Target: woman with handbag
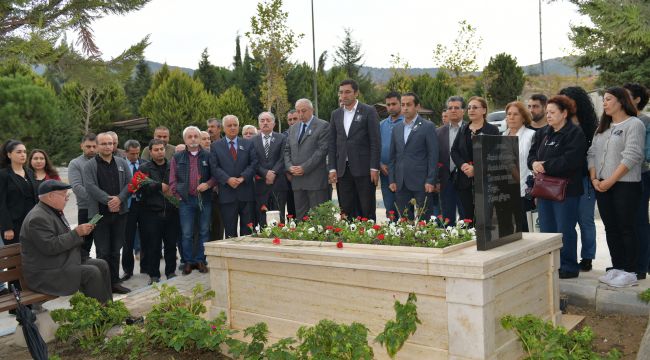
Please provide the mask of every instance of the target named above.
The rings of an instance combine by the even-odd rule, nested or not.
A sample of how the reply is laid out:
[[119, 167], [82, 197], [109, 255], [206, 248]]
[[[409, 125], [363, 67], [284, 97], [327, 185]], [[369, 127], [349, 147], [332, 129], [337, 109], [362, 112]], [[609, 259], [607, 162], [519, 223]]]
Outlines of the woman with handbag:
[[623, 87], [614, 87], [606, 90], [603, 99], [603, 114], [591, 147], [588, 153], [588, 166], [590, 178], [595, 189], [599, 212], [605, 226], [606, 238], [613, 266], [598, 280], [612, 286], [621, 287], [637, 285], [637, 259], [639, 247], [635, 224], [641, 193], [641, 166], [644, 159], [645, 125], [636, 117], [637, 111], [628, 92]]
[[526, 219], [526, 212], [535, 208], [532, 199], [525, 198], [527, 186], [527, 179], [531, 172], [528, 168], [527, 163], [527, 159], [536, 131], [528, 128], [532, 121], [532, 116], [523, 103], [518, 101], [515, 101], [508, 104], [505, 109], [506, 113], [506, 120], [507, 128], [503, 135], [506, 136], [518, 136], [520, 190], [522, 205], [522, 211], [520, 218], [522, 228], [515, 230], [527, 232], [529, 231]]
[[480, 97], [475, 96], [469, 99], [468, 106], [468, 115], [470, 122], [460, 128], [459, 132], [455, 139], [451, 149], [451, 156], [452, 160], [456, 166], [456, 173], [452, 178], [463, 208], [465, 214], [465, 218], [474, 220], [474, 214], [473, 181], [474, 177], [473, 154], [473, 146], [472, 141], [474, 137], [481, 134], [494, 135], [499, 135], [499, 131], [497, 127], [488, 123], [486, 119], [488, 107], [486, 100]]
[[[541, 232], [552, 233], [562, 233], [563, 246], [560, 255], [561, 264], [559, 271], [560, 279], [579, 277], [579, 266], [577, 260], [577, 234], [575, 229], [578, 219], [578, 210], [579, 198], [583, 192], [582, 180], [585, 157], [586, 141], [582, 130], [569, 119], [575, 114], [576, 105], [574, 101], [565, 95], [557, 95], [548, 100], [546, 111], [547, 126], [536, 133], [534, 143], [528, 155], [528, 166], [535, 176], [535, 184], [532, 191], [537, 200], [537, 206]], [[545, 184], [559, 184], [565, 185], [556, 188]]]
[[[578, 223], [580, 230], [581, 252], [580, 271], [590, 271], [592, 268], [592, 260], [595, 259], [596, 251], [596, 230], [594, 218], [595, 212], [595, 201], [596, 203], [595, 191], [589, 180], [586, 159], [582, 170], [584, 174], [582, 179], [584, 191], [579, 200], [578, 211]], [[558, 94], [567, 96], [576, 102], [576, 114], [570, 119], [583, 130], [586, 140], [586, 148], [589, 149], [598, 124], [598, 121], [594, 106], [588, 94], [583, 88], [576, 86], [562, 88]]]

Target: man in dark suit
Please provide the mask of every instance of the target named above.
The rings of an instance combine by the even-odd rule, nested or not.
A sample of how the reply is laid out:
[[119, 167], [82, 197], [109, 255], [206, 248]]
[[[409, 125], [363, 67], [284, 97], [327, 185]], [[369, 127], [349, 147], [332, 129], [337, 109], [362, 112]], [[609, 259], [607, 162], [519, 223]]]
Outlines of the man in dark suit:
[[[287, 195], [287, 214], [293, 215], [295, 218], [296, 214], [296, 210], [291, 181], [288, 179], [292, 176], [288, 173], [286, 173], [287, 183], [287, 187], [288, 189], [286, 193]], [[300, 121], [299, 116], [295, 109], [291, 109], [287, 115], [287, 121], [288, 125], [287, 129], [283, 132], [284, 138], [288, 138], [289, 132], [289, 128]]]
[[[134, 265], [134, 250], [137, 255], [140, 255], [141, 243], [138, 230], [141, 221], [142, 215], [140, 199], [140, 195], [133, 193], [127, 201], [127, 206], [129, 210], [127, 217], [125, 240], [122, 251], [122, 258], [121, 262], [124, 275], [120, 278], [123, 282], [133, 277]], [[139, 155], [141, 147], [137, 140], [131, 139], [125, 142], [125, 154], [131, 170], [132, 174], [135, 174], [143, 164], [149, 161], [141, 159]], [[148, 257], [143, 252], [140, 261], [140, 273], [146, 273]]]
[[402, 95], [401, 100], [402, 112], [405, 120], [393, 129], [390, 151], [389, 172], [390, 189], [396, 193], [397, 208], [401, 212], [408, 211], [408, 218], [414, 219], [414, 211], [408, 202], [415, 198], [418, 209], [418, 219], [429, 219], [433, 207], [432, 203], [437, 177], [438, 147], [434, 124], [418, 115], [418, 111], [420, 102], [418, 96], [414, 93], [410, 92]]
[[88, 223], [78, 225], [75, 229], [71, 229], [63, 213], [64, 208], [68, 199], [68, 190], [72, 186], [55, 180], [47, 180], [39, 186], [39, 202], [28, 214], [23, 223], [20, 237], [23, 274], [31, 290], [57, 296], [67, 296], [79, 291], [89, 297], [95, 298], [102, 303], [106, 303], [112, 299], [110, 270], [106, 260], [86, 258], [82, 261], [81, 250], [84, 241], [83, 237], [91, 233], [95, 226]]
[[454, 185], [450, 180], [451, 174], [455, 169], [455, 165], [451, 159], [450, 152], [454, 141], [463, 123], [463, 118], [465, 106], [464, 98], [457, 96], [452, 96], [447, 101], [447, 111], [448, 123], [436, 130], [439, 146], [439, 156], [438, 187], [441, 197], [442, 216], [450, 220], [450, 225], [453, 226], [457, 217], [456, 213], [457, 211], [461, 219], [465, 218], [464, 212]]
[[285, 208], [288, 188], [284, 160], [285, 136], [279, 133], [273, 131], [275, 124], [275, 118], [273, 114], [269, 112], [263, 112], [258, 116], [259, 134], [252, 139], [258, 162], [256, 169], [255, 186], [255, 210], [257, 214], [257, 218], [261, 226], [266, 225], [266, 211], [263, 207], [269, 210], [279, 210], [281, 223], [285, 223]]
[[359, 94], [357, 82], [349, 79], [341, 82], [339, 86], [339, 101], [343, 106], [332, 112], [330, 123], [330, 134], [328, 152], [329, 179], [331, 183], [337, 183], [337, 193], [342, 213], [349, 216], [355, 214], [355, 193], [359, 197], [360, 208], [357, 215], [371, 219], [375, 219], [376, 202], [375, 191], [379, 178], [381, 144], [378, 115], [374, 107], [361, 103], [357, 99]]
[[211, 144], [211, 169], [213, 178], [216, 179], [219, 191], [219, 205], [225, 228], [225, 238], [237, 237], [237, 223], [239, 218], [240, 229], [239, 235], [247, 235], [252, 232], [248, 226], [252, 218], [253, 204], [255, 200], [253, 185], [255, 170], [257, 166], [257, 158], [251, 141], [238, 137], [239, 129], [239, 119], [233, 115], [226, 115], [222, 122], [225, 134], [224, 138]]
[[316, 118], [313, 114], [313, 105], [309, 99], [301, 99], [296, 102], [296, 111], [299, 115], [299, 122], [290, 127], [285, 147], [284, 160], [286, 170], [290, 173], [296, 208], [296, 219], [302, 219], [310, 209], [327, 201], [329, 197], [327, 167], [328, 138], [330, 134], [329, 128], [330, 124], [324, 120]]

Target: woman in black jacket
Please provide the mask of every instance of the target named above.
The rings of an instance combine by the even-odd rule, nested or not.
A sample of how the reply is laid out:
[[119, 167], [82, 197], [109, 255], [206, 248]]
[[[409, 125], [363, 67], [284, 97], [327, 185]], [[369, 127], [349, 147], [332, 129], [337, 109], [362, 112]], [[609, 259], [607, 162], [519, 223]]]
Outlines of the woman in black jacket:
[[9, 140], [4, 143], [0, 149], [0, 235], [5, 244], [10, 244], [17, 243], [19, 240], [22, 223], [25, 217], [38, 201], [36, 183], [33, 172], [26, 166], [27, 156], [26, 147], [22, 142], [15, 140]]
[[547, 107], [547, 119], [548, 125], [537, 132], [528, 157], [528, 166], [535, 175], [542, 173], [550, 176], [568, 179], [565, 198], [562, 202], [537, 198], [537, 205], [541, 231], [549, 233], [562, 233], [563, 246], [560, 255], [561, 264], [559, 271], [560, 278], [573, 278], [578, 277], [580, 268], [577, 259], [577, 234], [575, 230], [579, 214], [578, 209], [580, 197], [583, 193], [583, 170], [586, 159], [586, 140], [581, 128], [571, 121], [571, 117], [575, 114], [576, 108], [575, 102], [570, 98], [564, 95], [557, 95], [548, 100]]
[[451, 156], [456, 166], [452, 179], [457, 190], [467, 219], [474, 220], [474, 192], [473, 181], [474, 177], [473, 148], [472, 141], [474, 137], [481, 134], [492, 135], [499, 135], [499, 131], [497, 127], [488, 123], [486, 119], [488, 107], [485, 99], [476, 96], [469, 99], [468, 108], [468, 115], [470, 122], [462, 127], [456, 137], [451, 150]]

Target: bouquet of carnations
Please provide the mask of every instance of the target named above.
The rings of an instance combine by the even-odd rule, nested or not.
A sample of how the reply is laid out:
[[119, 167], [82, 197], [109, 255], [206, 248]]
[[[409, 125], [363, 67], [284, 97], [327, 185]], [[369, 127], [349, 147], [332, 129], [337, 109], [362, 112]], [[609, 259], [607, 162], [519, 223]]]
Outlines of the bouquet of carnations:
[[[155, 184], [159, 183], [153, 180], [146, 174], [138, 170], [135, 173], [131, 181], [128, 185], [128, 191], [133, 194], [137, 193], [144, 185]], [[162, 191], [160, 192], [164, 197], [168, 201], [173, 205], [178, 208], [179, 204], [179, 200], [174, 196], [170, 194], [166, 194]]]

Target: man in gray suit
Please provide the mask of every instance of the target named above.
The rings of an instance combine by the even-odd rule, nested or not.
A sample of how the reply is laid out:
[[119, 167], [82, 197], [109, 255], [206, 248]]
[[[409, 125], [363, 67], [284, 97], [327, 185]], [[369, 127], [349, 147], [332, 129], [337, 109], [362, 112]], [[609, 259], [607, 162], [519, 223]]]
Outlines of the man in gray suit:
[[455, 188], [450, 179], [453, 172], [457, 171], [454, 163], [450, 157], [450, 151], [456, 136], [463, 124], [463, 118], [465, 106], [464, 98], [457, 96], [452, 96], [447, 101], [447, 109], [448, 123], [444, 125], [436, 130], [439, 147], [438, 188], [440, 192], [442, 216], [450, 221], [449, 225], [454, 226], [457, 216], [456, 214], [457, 210], [461, 219], [465, 218], [461, 203]]
[[[337, 193], [342, 213], [348, 215], [359, 215], [365, 218], [375, 219], [376, 203], [375, 191], [379, 178], [381, 144], [378, 115], [374, 107], [361, 103], [357, 99], [359, 94], [357, 82], [349, 79], [341, 82], [339, 86], [339, 101], [344, 105], [331, 113], [328, 162], [330, 183], [337, 183]], [[355, 211], [355, 195], [358, 197], [360, 208]]]
[[131, 290], [120, 285], [121, 281], [119, 275], [120, 253], [125, 238], [128, 208], [127, 204], [130, 194], [127, 187], [132, 178], [132, 174], [127, 159], [113, 155], [114, 147], [116, 147], [110, 134], [106, 133], [97, 134], [98, 154], [84, 165], [83, 174], [83, 182], [88, 194], [88, 215], [90, 219], [100, 213], [103, 217], [95, 229], [94, 236], [97, 258], [103, 259], [109, 264], [113, 293], [127, 293]]
[[404, 121], [396, 126], [393, 131], [390, 150], [389, 173], [390, 190], [396, 193], [397, 208], [404, 217], [404, 210], [408, 211], [408, 218], [414, 219], [414, 210], [409, 202], [415, 198], [418, 209], [422, 209], [419, 213], [419, 219], [429, 219], [433, 207], [432, 200], [437, 180], [438, 146], [434, 124], [418, 115], [418, 111], [420, 102], [418, 96], [414, 93], [410, 92], [402, 95], [401, 100], [402, 112], [404, 116]]
[[313, 114], [313, 105], [309, 99], [301, 99], [296, 102], [296, 111], [299, 115], [299, 122], [290, 127], [285, 147], [284, 160], [286, 170], [291, 176], [292, 186], [296, 208], [296, 219], [302, 219], [311, 208], [327, 201], [329, 196], [328, 185], [327, 157], [329, 134], [329, 123], [321, 119], [316, 118]]
[[39, 202], [27, 215], [23, 223], [20, 234], [21, 252], [24, 277], [32, 290], [43, 293], [58, 296], [67, 296], [79, 291], [90, 297], [97, 299], [100, 303], [105, 303], [112, 299], [109, 265], [104, 260], [86, 258], [82, 260], [81, 251], [84, 241], [83, 237], [91, 233], [95, 226], [88, 223], [80, 224], [71, 230], [63, 212], [69, 196], [68, 191], [70, 185], [54, 180], [48, 180], [39, 185]]
[[284, 160], [285, 136], [279, 133], [273, 131], [275, 124], [275, 118], [273, 114], [269, 112], [262, 112], [258, 117], [260, 133], [252, 139], [253, 144], [257, 155], [258, 163], [256, 170], [255, 183], [255, 191], [257, 219], [262, 226], [266, 224], [266, 212], [262, 208], [263, 206], [270, 210], [279, 210], [281, 222], [285, 223], [285, 210], [288, 188]]

